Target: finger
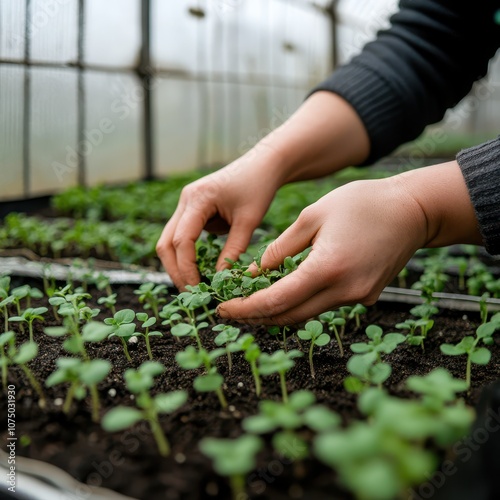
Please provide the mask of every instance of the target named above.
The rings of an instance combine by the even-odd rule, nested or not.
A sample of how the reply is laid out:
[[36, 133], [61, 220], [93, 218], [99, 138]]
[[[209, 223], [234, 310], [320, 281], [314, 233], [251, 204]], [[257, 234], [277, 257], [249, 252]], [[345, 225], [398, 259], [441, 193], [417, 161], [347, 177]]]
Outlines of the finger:
[[165, 270], [169, 275], [176, 286], [176, 287], [180, 288], [182, 285], [178, 269], [176, 255], [171, 243], [172, 243], [172, 236], [174, 232], [181, 215], [181, 212], [178, 208], [174, 213], [169, 221], [165, 226], [159, 239], [156, 246], [156, 252]]
[[270, 287], [259, 291], [246, 298], [238, 298], [220, 304], [217, 309], [219, 316], [223, 318], [239, 320], [253, 320], [262, 321], [268, 318], [279, 317], [291, 309], [298, 307], [322, 290], [331, 285], [327, 274], [319, 272], [325, 267], [319, 265], [318, 260], [313, 250], [307, 259], [293, 272], [286, 276]]
[[244, 220], [244, 219], [236, 217], [229, 232], [228, 237], [216, 263], [216, 270], [219, 271], [230, 266], [230, 264], [225, 260], [226, 258], [234, 261], [238, 260], [239, 256], [246, 251], [251, 239], [253, 232], [255, 228], [253, 224]]
[[183, 215], [178, 222], [172, 237], [172, 245], [175, 251], [175, 256], [178, 268], [179, 278], [183, 287], [188, 284], [195, 285], [200, 282], [200, 277], [196, 263], [196, 255], [195, 244], [203, 229], [207, 221], [213, 214], [208, 213], [193, 207], [187, 207]]
[[[275, 316], [259, 318], [241, 318], [236, 320], [245, 324], [256, 325], [277, 325], [282, 326], [298, 324], [313, 318], [326, 311], [337, 309], [342, 306], [355, 304], [360, 302], [360, 300], [348, 300], [341, 291], [342, 287], [337, 288], [333, 287], [328, 287], [311, 296], [309, 299], [296, 307], [293, 307]], [[373, 305], [373, 300], [368, 301], [361, 301], [366, 305]]]
[[261, 259], [261, 269], [276, 269], [283, 263], [286, 257], [295, 255], [302, 251], [306, 248], [311, 245], [313, 239], [317, 231], [317, 221], [311, 218], [305, 210], [304, 210], [296, 221], [288, 228], [275, 240], [268, 246]]

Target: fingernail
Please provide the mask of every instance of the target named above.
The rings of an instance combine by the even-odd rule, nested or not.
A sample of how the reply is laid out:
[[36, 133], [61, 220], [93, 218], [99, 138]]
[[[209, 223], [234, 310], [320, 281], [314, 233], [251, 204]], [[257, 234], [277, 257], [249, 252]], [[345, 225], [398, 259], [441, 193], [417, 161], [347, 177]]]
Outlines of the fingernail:
[[220, 305], [218, 306], [217, 307], [215, 313], [216, 317], [220, 319], [220, 318], [224, 318], [226, 316], [223, 313], [223, 309]]

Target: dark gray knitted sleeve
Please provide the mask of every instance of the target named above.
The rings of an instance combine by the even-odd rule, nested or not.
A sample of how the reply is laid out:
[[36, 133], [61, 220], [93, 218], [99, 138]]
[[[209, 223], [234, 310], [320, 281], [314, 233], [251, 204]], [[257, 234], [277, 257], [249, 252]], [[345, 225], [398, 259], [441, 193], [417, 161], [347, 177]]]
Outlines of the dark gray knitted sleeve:
[[464, 176], [471, 200], [474, 207], [485, 246], [489, 254], [500, 254], [500, 137], [475, 147], [461, 151], [457, 156], [457, 160]]
[[339, 68], [312, 91], [326, 90], [339, 94], [354, 107], [366, 127], [370, 140], [370, 155], [364, 164], [370, 164], [389, 153], [401, 144], [417, 137], [428, 124], [440, 121], [446, 110], [459, 102], [470, 91], [473, 82], [487, 73], [488, 62], [500, 45], [500, 26], [495, 23], [495, 10], [500, 8], [498, 1], [480, 0], [474, 3], [451, 0], [400, 0], [400, 9], [391, 19], [391, 28], [379, 33], [375, 41], [366, 45], [363, 51], [348, 64]]

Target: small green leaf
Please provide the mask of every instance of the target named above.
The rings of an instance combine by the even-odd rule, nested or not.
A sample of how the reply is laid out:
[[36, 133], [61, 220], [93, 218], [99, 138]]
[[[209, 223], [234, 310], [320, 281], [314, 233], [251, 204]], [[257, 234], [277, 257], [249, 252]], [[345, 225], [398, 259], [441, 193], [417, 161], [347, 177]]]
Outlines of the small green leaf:
[[488, 349], [484, 347], [482, 347], [475, 349], [470, 355], [470, 359], [472, 363], [480, 365], [484, 365], [488, 364], [491, 358], [491, 353]]
[[454, 356], [457, 355], [462, 355], [466, 353], [466, 351], [458, 345], [446, 344], [442, 344], [441, 346], [440, 344], [440, 349], [443, 354], [448, 355]]
[[92, 321], [83, 326], [82, 333], [82, 338], [84, 342], [99, 342], [103, 340], [109, 336], [115, 327], [99, 322]]
[[102, 419], [102, 427], [109, 432], [114, 432], [123, 430], [133, 425], [143, 419], [143, 415], [142, 412], [134, 408], [120, 406], [110, 410]]
[[80, 367], [80, 379], [83, 383], [87, 385], [91, 385], [96, 384], [102, 381], [109, 373], [112, 367], [111, 363], [107, 360], [99, 359], [95, 359], [88, 362], [83, 363]]
[[69, 333], [68, 332], [67, 328], [63, 326], [57, 326], [53, 327], [48, 327], [44, 328], [44, 333], [49, 336], [54, 337], [60, 337], [64, 336]]
[[312, 405], [316, 400], [315, 394], [310, 391], [306, 390], [299, 390], [292, 393], [289, 398], [289, 403], [290, 407], [297, 411], [302, 410]]
[[315, 345], [320, 347], [323, 346], [327, 345], [330, 342], [331, 338], [328, 334], [324, 333], [323, 333], [316, 339], [315, 344]]
[[14, 363], [21, 365], [27, 363], [36, 357], [38, 353], [38, 344], [34, 342], [27, 342], [22, 344], [19, 349], [17, 353], [13, 358]]
[[224, 380], [222, 375], [218, 373], [212, 373], [210, 374], [197, 376], [193, 382], [193, 386], [197, 392], [209, 392], [214, 391], [218, 389], [222, 386]]
[[349, 392], [354, 394], [358, 394], [362, 392], [365, 387], [364, 383], [358, 378], [353, 376], [349, 376], [344, 379], [344, 388]]
[[154, 399], [155, 407], [159, 413], [171, 413], [175, 411], [183, 405], [187, 401], [188, 397], [187, 391], [179, 390], [164, 394], [158, 394]]
[[117, 324], [127, 324], [132, 322], [135, 318], [135, 312], [131, 309], [122, 309], [124, 310], [117, 311], [115, 315], [114, 314], [114, 319]]

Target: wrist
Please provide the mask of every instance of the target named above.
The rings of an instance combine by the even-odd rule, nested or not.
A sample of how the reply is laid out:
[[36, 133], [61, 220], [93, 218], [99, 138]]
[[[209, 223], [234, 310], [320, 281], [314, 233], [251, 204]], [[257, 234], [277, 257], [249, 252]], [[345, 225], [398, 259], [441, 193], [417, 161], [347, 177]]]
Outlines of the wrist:
[[459, 243], [483, 244], [480, 234], [474, 208], [471, 202], [464, 178], [456, 161], [450, 162], [406, 172], [395, 177], [401, 184], [408, 198], [414, 200], [419, 206], [426, 221], [426, 233], [424, 246], [435, 247]]

